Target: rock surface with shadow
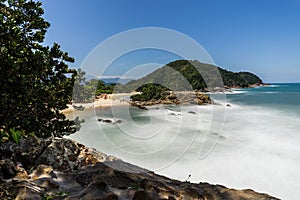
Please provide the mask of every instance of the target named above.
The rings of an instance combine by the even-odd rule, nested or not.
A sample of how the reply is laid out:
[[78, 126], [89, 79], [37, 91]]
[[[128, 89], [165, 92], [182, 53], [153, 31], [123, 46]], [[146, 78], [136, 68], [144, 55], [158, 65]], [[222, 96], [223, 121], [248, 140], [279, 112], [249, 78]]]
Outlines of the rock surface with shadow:
[[277, 199], [266, 194], [258, 193], [252, 190], [241, 190], [229, 189], [220, 185], [212, 185], [208, 183], [197, 183], [183, 182], [155, 174], [155, 173], [123, 161], [115, 157], [107, 155], [68, 139], [61, 139], [55, 138], [42, 140], [34, 137], [25, 140], [21, 140], [19, 144], [9, 142], [1, 144], [0, 149], [0, 199], [25, 199], [38, 200], [42, 199], [87, 200], [91, 199], [98, 200], [163, 200], [161, 199], [180, 200], [198, 199], [205, 200], [245, 200], [247, 199], [266, 200]]
[[200, 92], [196, 92], [189, 91], [185, 92], [169, 92], [165, 99], [156, 99], [158, 100], [153, 99], [146, 101], [129, 101], [129, 105], [137, 107], [141, 109], [149, 109], [146, 107], [157, 105], [161, 105], [159, 104], [166, 105], [201, 105], [214, 104], [214, 101], [207, 95]]

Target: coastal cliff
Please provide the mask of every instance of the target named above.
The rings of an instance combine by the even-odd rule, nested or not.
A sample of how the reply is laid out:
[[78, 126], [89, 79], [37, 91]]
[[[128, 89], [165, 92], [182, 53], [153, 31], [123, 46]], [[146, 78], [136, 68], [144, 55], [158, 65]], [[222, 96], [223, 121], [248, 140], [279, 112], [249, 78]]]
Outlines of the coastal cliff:
[[230, 199], [234, 200], [243, 199], [259, 199], [263, 200], [278, 199], [265, 194], [258, 193], [252, 190], [241, 190], [229, 189], [220, 185], [213, 185], [206, 183], [191, 183], [188, 181], [183, 182], [158, 175], [152, 172], [125, 162], [113, 156], [109, 156], [105, 154], [71, 140], [55, 138], [49, 139], [39, 139], [35, 137], [31, 137], [26, 140], [21, 140], [19, 144], [9, 142], [3, 143], [0, 147], [0, 199], [104, 199], [124, 199], [145, 200], [168, 199], [194, 199], [213, 200]]

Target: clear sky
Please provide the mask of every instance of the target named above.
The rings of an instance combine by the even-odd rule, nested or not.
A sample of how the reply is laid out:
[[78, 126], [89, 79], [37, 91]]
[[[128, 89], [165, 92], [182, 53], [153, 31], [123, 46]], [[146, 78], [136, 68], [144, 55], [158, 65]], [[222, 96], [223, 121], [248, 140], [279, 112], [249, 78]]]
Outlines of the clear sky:
[[300, 0], [196, 0], [192, 1], [160, 0], [59, 0], [42, 0], [45, 12], [44, 16], [51, 24], [46, 36], [46, 44], [50, 45], [54, 42], [58, 42], [64, 51], [68, 52], [76, 59], [76, 63], [70, 66], [78, 68], [89, 53], [101, 42], [115, 34], [130, 29], [144, 27], [160, 27], [172, 29], [187, 35], [195, 40], [203, 46], [218, 66], [235, 71], [246, 70], [256, 73], [266, 82], [300, 82]]

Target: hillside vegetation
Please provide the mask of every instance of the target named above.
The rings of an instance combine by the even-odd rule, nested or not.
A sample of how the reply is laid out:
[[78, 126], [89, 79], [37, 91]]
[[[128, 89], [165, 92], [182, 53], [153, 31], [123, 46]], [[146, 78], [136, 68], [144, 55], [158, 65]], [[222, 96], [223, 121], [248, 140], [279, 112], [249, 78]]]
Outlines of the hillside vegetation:
[[252, 73], [248, 72], [235, 72], [229, 71], [213, 65], [202, 63], [198, 61], [180, 60], [176, 60], [178, 61], [171, 62], [140, 79], [131, 81], [121, 88], [121, 87], [116, 90], [125, 90], [130, 91], [135, 90], [143, 85], [151, 83], [158, 85], [161, 85], [173, 91], [180, 91], [195, 90], [204, 91], [208, 89], [220, 87], [220, 88], [227, 87], [248, 87], [254, 84], [262, 84], [263, 82], [258, 76]]

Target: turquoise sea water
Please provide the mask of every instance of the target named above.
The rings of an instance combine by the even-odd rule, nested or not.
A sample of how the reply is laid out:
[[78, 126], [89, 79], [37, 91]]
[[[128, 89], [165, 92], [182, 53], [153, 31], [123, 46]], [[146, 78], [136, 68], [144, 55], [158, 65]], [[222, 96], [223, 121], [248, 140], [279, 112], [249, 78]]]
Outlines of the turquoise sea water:
[[262, 106], [265, 107], [286, 112], [290, 114], [296, 115], [300, 116], [300, 83], [277, 83], [279, 84], [274, 83], [267, 87], [261, 87], [245, 89], [234, 90], [238, 93], [235, 95], [227, 95], [227, 100], [242, 105]]
[[[116, 156], [124, 160], [164, 175], [185, 181], [190, 173], [192, 182], [208, 182], [214, 184], [221, 184], [228, 187], [244, 189], [249, 188], [284, 199], [297, 199], [300, 195], [300, 144], [300, 84], [272, 84], [271, 86], [245, 89], [238, 89], [221, 96], [217, 101], [218, 105], [198, 106], [155, 106], [148, 110], [142, 110], [127, 106], [99, 109], [73, 113], [73, 117], [78, 115], [86, 121], [80, 131], [70, 137], [88, 146], [93, 147], [108, 154]], [[120, 124], [108, 124], [96, 121], [100, 118], [113, 120], [120, 119], [124, 122]]]

